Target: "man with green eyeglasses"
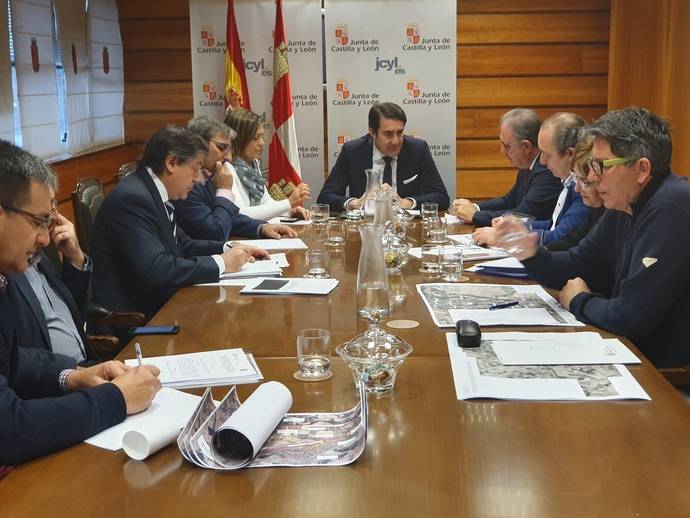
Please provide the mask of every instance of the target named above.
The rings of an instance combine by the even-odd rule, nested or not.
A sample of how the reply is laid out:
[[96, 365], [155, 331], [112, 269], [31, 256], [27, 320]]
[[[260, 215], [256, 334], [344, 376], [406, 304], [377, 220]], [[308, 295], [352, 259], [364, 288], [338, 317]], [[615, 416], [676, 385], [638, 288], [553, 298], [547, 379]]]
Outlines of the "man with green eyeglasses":
[[[522, 240], [520, 252], [516, 254], [533, 277], [548, 287], [561, 289], [559, 300], [582, 321], [628, 337], [658, 367], [690, 366], [690, 240], [687, 235], [690, 224], [690, 185], [686, 179], [670, 172], [672, 145], [668, 122], [644, 108], [632, 107], [607, 113], [586, 130], [594, 138], [587, 180], [596, 190], [607, 210], [592, 230], [576, 247], [564, 252], [552, 252], [537, 247], [535, 238], [529, 235]], [[513, 230], [514, 222], [506, 221], [498, 230], [503, 235]]]

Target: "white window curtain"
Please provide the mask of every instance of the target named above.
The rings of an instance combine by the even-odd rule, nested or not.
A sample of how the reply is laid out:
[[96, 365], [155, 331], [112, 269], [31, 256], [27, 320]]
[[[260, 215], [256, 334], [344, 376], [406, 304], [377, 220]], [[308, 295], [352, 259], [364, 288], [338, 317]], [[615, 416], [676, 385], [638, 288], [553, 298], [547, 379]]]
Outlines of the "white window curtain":
[[92, 145], [92, 130], [90, 120], [90, 104], [89, 85], [90, 81], [89, 62], [87, 51], [87, 30], [85, 4], [85, 0], [54, 0], [57, 23], [58, 36], [64, 70], [66, 89], [67, 140], [66, 145], [66, 153], [73, 154], [89, 149]]
[[0, 139], [12, 142], [14, 142], [13, 101], [9, 47], [9, 30], [7, 4], [0, 1]]
[[123, 104], [124, 94], [123, 53], [119, 25], [119, 18], [116, 0], [89, 0], [87, 16], [90, 81], [91, 90], [90, 107], [94, 146], [110, 145], [124, 142]]
[[50, 0], [11, 0], [13, 16], [13, 35], [21, 130], [24, 148], [44, 159], [49, 159], [62, 155], [63, 151], [60, 134], [56, 80], [52, 34], [52, 12]]

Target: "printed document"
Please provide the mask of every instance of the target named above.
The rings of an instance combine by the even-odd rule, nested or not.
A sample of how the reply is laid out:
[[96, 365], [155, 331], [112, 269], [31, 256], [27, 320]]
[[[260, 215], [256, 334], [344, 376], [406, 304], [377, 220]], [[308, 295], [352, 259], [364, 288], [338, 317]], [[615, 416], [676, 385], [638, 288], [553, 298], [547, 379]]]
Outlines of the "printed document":
[[279, 239], [257, 239], [237, 241], [231, 241], [231, 245], [249, 245], [259, 247], [269, 251], [276, 250], [308, 249], [307, 245], [299, 238], [283, 238]]

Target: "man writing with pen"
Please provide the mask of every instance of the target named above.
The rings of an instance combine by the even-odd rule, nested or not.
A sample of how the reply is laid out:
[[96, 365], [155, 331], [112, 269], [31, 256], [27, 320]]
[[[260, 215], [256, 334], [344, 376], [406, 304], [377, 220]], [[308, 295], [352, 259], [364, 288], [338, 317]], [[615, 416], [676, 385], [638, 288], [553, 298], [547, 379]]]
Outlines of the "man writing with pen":
[[66, 448], [124, 420], [126, 416], [147, 409], [160, 387], [157, 368], [149, 366], [130, 368], [115, 360], [84, 369], [76, 369], [76, 359], [32, 347], [26, 324], [29, 320], [20, 303], [16, 284], [9, 274], [25, 271], [39, 252], [49, 241], [49, 230], [54, 224], [52, 193], [57, 187], [56, 178], [44, 162], [10, 143], [0, 140], [0, 473], [6, 472], [5, 466], [22, 463], [34, 458]]

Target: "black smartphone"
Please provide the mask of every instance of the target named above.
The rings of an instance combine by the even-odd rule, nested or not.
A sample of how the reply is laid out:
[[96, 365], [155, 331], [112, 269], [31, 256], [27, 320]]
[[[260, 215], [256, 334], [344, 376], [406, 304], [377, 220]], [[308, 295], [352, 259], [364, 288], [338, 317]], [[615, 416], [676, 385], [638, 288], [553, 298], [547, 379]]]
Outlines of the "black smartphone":
[[293, 223], [299, 221], [299, 218], [293, 217], [284, 217], [279, 220], [282, 223]]
[[151, 326], [133, 327], [129, 329], [130, 334], [137, 335], [162, 335], [175, 334], [179, 333], [180, 328], [176, 325], [172, 326]]

